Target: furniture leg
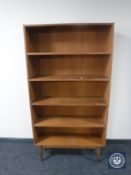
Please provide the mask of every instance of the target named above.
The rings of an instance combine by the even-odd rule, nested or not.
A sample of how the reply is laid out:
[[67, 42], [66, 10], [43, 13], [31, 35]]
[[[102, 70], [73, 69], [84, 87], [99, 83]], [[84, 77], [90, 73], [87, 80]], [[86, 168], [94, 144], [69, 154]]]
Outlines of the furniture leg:
[[40, 158], [42, 162], [43, 160], [43, 153], [44, 151], [42, 146], [40, 146]]

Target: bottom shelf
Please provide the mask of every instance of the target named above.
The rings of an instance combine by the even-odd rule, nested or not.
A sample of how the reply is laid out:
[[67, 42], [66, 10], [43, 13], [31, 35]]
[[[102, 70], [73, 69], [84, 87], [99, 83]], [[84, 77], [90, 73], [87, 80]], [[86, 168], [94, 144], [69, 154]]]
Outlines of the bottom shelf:
[[100, 136], [96, 135], [75, 135], [71, 134], [73, 135], [47, 135], [43, 137], [40, 141], [36, 143], [36, 145], [45, 147], [46, 148], [93, 148], [102, 147], [105, 145], [102, 142], [102, 140]]

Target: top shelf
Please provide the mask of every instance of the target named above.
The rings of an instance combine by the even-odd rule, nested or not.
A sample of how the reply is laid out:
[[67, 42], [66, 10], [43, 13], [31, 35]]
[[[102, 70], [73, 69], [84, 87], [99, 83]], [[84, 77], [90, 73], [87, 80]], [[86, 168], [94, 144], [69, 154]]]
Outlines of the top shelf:
[[35, 56], [44, 55], [107, 55], [112, 54], [113, 40], [113, 23], [90, 23], [86, 24], [74, 24], [42, 25], [36, 25], [38, 26], [29, 25], [24, 27], [25, 34], [25, 38], [27, 55]]
[[52, 56], [55, 55], [53, 56], [58, 55], [110, 55], [113, 53], [109, 52], [27, 52], [27, 56], [44, 56], [49, 55], [50, 57], [50, 55]]

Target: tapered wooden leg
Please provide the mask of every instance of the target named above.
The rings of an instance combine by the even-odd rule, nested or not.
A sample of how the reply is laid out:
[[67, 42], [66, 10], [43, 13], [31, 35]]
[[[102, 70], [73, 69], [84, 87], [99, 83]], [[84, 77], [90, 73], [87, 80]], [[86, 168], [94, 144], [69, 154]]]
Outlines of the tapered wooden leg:
[[101, 151], [100, 148], [97, 148], [96, 151], [96, 157], [98, 161], [100, 159], [100, 155]]
[[44, 158], [43, 156], [45, 156], [43, 154], [44, 150], [42, 146], [40, 146], [40, 158], [42, 162]]

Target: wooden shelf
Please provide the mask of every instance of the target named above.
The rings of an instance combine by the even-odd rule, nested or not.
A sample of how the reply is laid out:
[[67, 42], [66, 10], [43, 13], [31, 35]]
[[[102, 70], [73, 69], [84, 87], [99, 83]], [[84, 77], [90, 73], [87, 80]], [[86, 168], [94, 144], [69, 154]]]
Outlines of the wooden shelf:
[[85, 117], [87, 116], [49, 116], [51, 117], [47, 117], [43, 119], [42, 119], [35, 124], [33, 125], [36, 127], [85, 127], [92, 128], [90, 127], [99, 128], [104, 128], [105, 126], [105, 125], [102, 119], [97, 116]]
[[70, 134], [72, 135], [47, 135], [43, 137], [40, 141], [36, 143], [38, 146], [42, 146], [46, 148], [46, 147], [49, 148], [66, 148], [64, 147], [69, 148], [93, 148], [102, 147], [105, 145], [102, 142], [102, 140], [100, 136], [94, 135], [76, 135]]
[[57, 56], [62, 55], [60, 56], [65, 55], [111, 55], [111, 52], [27, 52], [27, 56], [47, 56], [45, 55], [50, 56]]
[[43, 76], [31, 78], [30, 77], [29, 81], [109, 81], [109, 78], [105, 76], [99, 75], [46, 75], [48, 76]]
[[33, 134], [34, 141], [38, 146], [42, 146], [44, 148], [99, 148], [104, 146], [106, 142], [107, 115], [109, 107], [110, 85], [112, 61], [114, 27], [113, 23], [89, 23], [87, 24], [69, 24], [35, 25], [28, 25], [24, 26], [26, 60], [28, 76], [29, 94], [30, 99]]
[[71, 29], [74, 28], [72, 29], [76, 28], [76, 30], [78, 26], [79, 30], [81, 28], [85, 28], [89, 29], [87, 28], [91, 29], [89, 28], [94, 29], [104, 29], [108, 28], [114, 24], [112, 23], [87, 23], [89, 24], [85, 23], [71, 23], [73, 24], [67, 23], [63, 23], [65, 24], [36, 24], [24, 25], [24, 27], [26, 27], [28, 29], [39, 32], [40, 31], [52, 29], [56, 29], [65, 28], [66, 26], [67, 30], [69, 28]]
[[93, 97], [89, 98], [73, 97], [75, 98], [69, 97], [50, 97], [48, 98], [44, 98], [36, 101], [31, 104], [34, 106], [107, 106], [107, 105], [106, 101], [102, 98], [97, 98]]

